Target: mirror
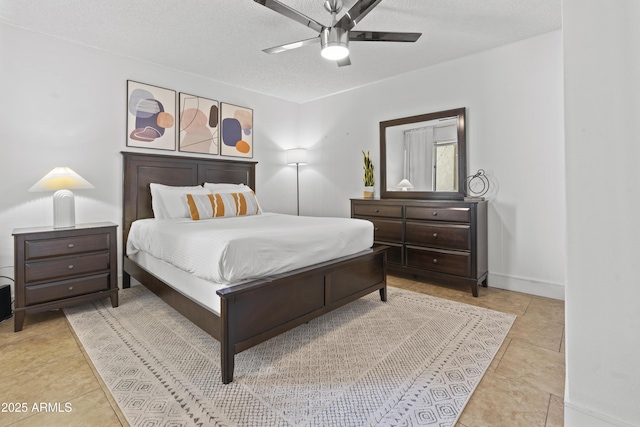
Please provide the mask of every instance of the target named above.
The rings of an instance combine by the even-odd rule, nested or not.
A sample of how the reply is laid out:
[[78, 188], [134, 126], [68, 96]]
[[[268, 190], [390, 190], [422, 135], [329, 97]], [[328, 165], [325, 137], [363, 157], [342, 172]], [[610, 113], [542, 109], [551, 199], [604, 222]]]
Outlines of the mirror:
[[466, 177], [466, 151], [465, 108], [455, 109], [380, 122], [381, 194], [381, 198], [428, 199], [464, 199], [464, 181]]

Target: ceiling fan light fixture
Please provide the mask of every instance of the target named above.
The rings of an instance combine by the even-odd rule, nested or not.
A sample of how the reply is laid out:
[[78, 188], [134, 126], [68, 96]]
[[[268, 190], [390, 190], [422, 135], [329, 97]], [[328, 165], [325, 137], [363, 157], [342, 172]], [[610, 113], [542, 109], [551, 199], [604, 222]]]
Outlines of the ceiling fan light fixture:
[[321, 48], [321, 54], [324, 58], [334, 61], [338, 67], [351, 65], [349, 41], [386, 42], [416, 42], [422, 33], [375, 31], [365, 31], [353, 30], [354, 26], [373, 10], [382, 0], [348, 0], [352, 5], [349, 10], [338, 19], [337, 15], [343, 10], [344, 0], [324, 0], [324, 8], [331, 14], [331, 26], [326, 26], [287, 5], [280, 0], [254, 0], [255, 2], [307, 27], [317, 32], [318, 36], [297, 42], [285, 44], [262, 50], [267, 53], [272, 54], [283, 52], [312, 44], [317, 44], [320, 40]]
[[346, 46], [338, 45], [331, 46], [326, 46], [322, 49], [321, 54], [325, 59], [334, 60], [339, 60], [344, 58], [349, 55], [349, 51]]
[[339, 60], [345, 58], [349, 55], [348, 40], [348, 33], [340, 28], [333, 27], [335, 28], [324, 28], [321, 34], [321, 55], [325, 58], [331, 60]]

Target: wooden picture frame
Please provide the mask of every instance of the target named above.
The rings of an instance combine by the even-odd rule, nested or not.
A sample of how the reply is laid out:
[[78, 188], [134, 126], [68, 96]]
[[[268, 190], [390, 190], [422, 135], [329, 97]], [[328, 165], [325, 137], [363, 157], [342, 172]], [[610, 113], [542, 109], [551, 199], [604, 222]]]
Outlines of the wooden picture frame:
[[252, 109], [222, 102], [220, 108], [220, 119], [221, 133], [220, 154], [225, 156], [253, 158], [253, 137], [254, 133], [253, 126], [253, 111]]
[[149, 148], [176, 151], [176, 128], [175, 124], [176, 100], [176, 91], [129, 80], [127, 80], [127, 147]]
[[215, 100], [179, 92], [179, 137], [178, 150], [182, 152], [209, 154], [215, 155], [219, 154], [220, 127], [219, 122], [219, 102]]

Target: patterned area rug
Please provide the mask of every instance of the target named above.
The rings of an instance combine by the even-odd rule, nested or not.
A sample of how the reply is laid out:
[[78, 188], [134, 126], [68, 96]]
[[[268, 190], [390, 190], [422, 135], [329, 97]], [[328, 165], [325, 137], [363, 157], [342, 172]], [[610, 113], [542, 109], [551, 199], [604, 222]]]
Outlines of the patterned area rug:
[[516, 316], [390, 287], [388, 302], [382, 303], [377, 292], [250, 349], [236, 356], [234, 382], [225, 386], [220, 382], [219, 343], [169, 307], [144, 287], [136, 286], [120, 292], [120, 307], [112, 309], [108, 300], [65, 309], [68, 320], [131, 426], [399, 426], [404, 425], [453, 426], [511, 327]]

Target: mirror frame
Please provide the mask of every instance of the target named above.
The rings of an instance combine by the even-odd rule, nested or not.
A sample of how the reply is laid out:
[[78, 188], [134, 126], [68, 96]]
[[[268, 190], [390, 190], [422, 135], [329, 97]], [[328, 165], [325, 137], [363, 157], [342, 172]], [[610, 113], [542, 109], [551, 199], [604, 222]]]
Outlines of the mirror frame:
[[[460, 200], [464, 199], [464, 184], [467, 174], [467, 152], [466, 129], [466, 108], [454, 109], [419, 115], [384, 121], [380, 121], [380, 160], [381, 164], [380, 173], [380, 178], [381, 186], [380, 193], [382, 199], [433, 199]], [[454, 192], [442, 191], [388, 191], [386, 179], [386, 130], [389, 127], [434, 120], [453, 116], [457, 116], [458, 158], [458, 191]]]

